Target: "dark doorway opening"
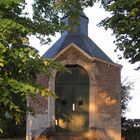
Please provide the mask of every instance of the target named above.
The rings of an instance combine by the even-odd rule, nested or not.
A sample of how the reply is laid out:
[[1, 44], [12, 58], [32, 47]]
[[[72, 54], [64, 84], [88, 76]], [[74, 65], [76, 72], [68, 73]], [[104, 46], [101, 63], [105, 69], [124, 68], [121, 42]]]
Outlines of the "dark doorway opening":
[[86, 132], [89, 130], [89, 79], [87, 71], [81, 67], [77, 65], [67, 65], [69, 66], [65, 66], [68, 68], [70, 72], [58, 72], [56, 76], [55, 85], [55, 92], [58, 97], [55, 102], [55, 111], [56, 125], [55, 130], [56, 128], [56, 132], [67, 132], [71, 133]]

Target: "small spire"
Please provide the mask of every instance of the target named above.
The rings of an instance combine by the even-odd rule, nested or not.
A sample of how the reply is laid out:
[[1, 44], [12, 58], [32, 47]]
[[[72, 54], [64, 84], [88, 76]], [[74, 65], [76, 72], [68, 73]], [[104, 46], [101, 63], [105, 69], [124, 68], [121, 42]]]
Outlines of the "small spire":
[[82, 11], [78, 17], [74, 16], [76, 17], [70, 18], [71, 17], [67, 14], [66, 14], [61, 18], [61, 22], [65, 24], [65, 26], [69, 27], [68, 28], [67, 30], [63, 31], [62, 32], [62, 36], [68, 34], [68, 33], [72, 33], [86, 35], [88, 36], [88, 24], [89, 20], [88, 18], [83, 11]]

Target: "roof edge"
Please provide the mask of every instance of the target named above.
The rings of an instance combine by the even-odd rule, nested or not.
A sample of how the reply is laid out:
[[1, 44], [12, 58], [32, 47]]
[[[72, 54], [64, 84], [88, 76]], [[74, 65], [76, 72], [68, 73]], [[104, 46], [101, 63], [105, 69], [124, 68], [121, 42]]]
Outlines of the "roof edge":
[[71, 47], [73, 47], [79, 51], [89, 59], [92, 60], [92, 57], [80, 48], [74, 43], [73, 42], [71, 43], [58, 53], [54, 58], [55, 59], [56, 59], [63, 53], [68, 49]]
[[121, 70], [123, 66], [119, 64], [115, 63], [112, 63], [98, 58], [94, 57], [92, 57], [92, 62], [94, 62], [99, 61], [113, 66], [118, 67], [119, 67]]

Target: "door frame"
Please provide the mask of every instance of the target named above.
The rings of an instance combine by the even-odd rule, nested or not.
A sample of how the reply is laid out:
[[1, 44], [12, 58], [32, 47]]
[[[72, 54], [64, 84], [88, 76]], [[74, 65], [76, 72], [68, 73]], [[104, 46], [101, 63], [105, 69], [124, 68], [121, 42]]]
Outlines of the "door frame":
[[[91, 62], [92, 63], [88, 63], [82, 60], [77, 59], [75, 62], [75, 60], [71, 60], [65, 59], [64, 60], [59, 62], [60, 63], [63, 65], [78, 65], [82, 67], [87, 71], [89, 78], [89, 130], [92, 127], [96, 125], [96, 117], [95, 119], [96, 113], [96, 102], [97, 88], [97, 84], [95, 75], [96, 73], [96, 64]], [[48, 97], [48, 106], [47, 113], [48, 111], [48, 116], [47, 121], [48, 119], [48, 126], [54, 126], [55, 128], [55, 101], [54, 97], [50, 97], [52, 96]], [[52, 78], [50, 78], [48, 86], [49, 90], [50, 88], [54, 93], [55, 91], [55, 79], [57, 72], [58, 71], [54, 70], [52, 72]]]

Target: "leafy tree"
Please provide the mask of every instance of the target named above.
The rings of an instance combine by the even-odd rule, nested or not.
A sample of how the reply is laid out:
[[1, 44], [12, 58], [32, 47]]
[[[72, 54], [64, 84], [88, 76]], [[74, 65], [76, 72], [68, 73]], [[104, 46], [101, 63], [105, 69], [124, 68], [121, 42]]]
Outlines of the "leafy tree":
[[29, 45], [29, 41], [28, 36], [35, 35], [41, 39], [47, 36], [55, 33], [55, 31], [58, 31], [60, 24], [55, 21], [57, 14], [53, 10], [53, 17], [48, 11], [46, 19], [42, 20], [38, 17], [39, 18], [29, 18], [26, 12], [24, 11], [26, 4], [24, 0], [0, 0], [0, 132], [8, 127], [8, 122], [11, 121], [17, 124], [21, 122], [20, 121], [24, 119], [26, 112], [30, 111], [30, 108], [26, 106], [26, 100], [29, 96], [35, 99], [35, 93], [39, 93], [44, 96], [54, 95], [50, 90], [40, 86], [36, 82], [36, 78], [39, 73], [43, 74], [50, 77], [52, 69], [60, 70], [65, 69], [61, 65], [53, 61], [46, 61], [41, 58], [38, 53], [36, 49]]
[[129, 102], [132, 98], [130, 94], [132, 89], [133, 89], [133, 83], [131, 82], [127, 82], [125, 79], [124, 81], [121, 85], [121, 112], [122, 110], [121, 115], [121, 126], [122, 126], [121, 128], [122, 132], [122, 136], [126, 136], [128, 132], [127, 131], [131, 128], [133, 127], [133, 121], [131, 120], [126, 119], [125, 114], [128, 110], [128, 104]]
[[[26, 106], [26, 99], [31, 96], [35, 101], [35, 94], [39, 93], [43, 96], [55, 95], [49, 90], [42, 87], [36, 83], [36, 78], [39, 73], [43, 74], [50, 77], [52, 69], [61, 70], [65, 68], [53, 61], [48, 60], [46, 61], [41, 58], [38, 53], [36, 49], [32, 46], [30, 46], [29, 40], [29, 36], [33, 35], [40, 39], [41, 43], [48, 43], [50, 40], [49, 36], [54, 34], [59, 31], [66, 27], [63, 26], [65, 25], [61, 25], [60, 18], [61, 13], [68, 13], [72, 16], [78, 16], [82, 8], [86, 7], [93, 4], [93, 0], [78, 1], [72, 0], [65, 1], [63, 0], [55, 1], [57, 0], [33, 0], [33, 14], [31, 15], [26, 12], [26, 8], [27, 4], [25, 0], [0, 0], [0, 129], [1, 133], [3, 128], [8, 129], [8, 124], [6, 123], [12, 122], [18, 124], [24, 119], [26, 112], [30, 111], [30, 108]], [[75, 4], [76, 11], [70, 6]]]
[[[111, 29], [116, 37], [115, 44], [116, 42], [117, 47], [115, 51], [119, 50], [123, 52], [123, 56], [125, 59], [129, 59], [129, 60], [132, 64], [140, 61], [140, 12], [140, 0], [131, 0], [127, 1], [121, 0], [90, 0], [78, 1], [70, 0], [66, 1], [62, 0], [51, 2], [54, 4], [48, 5], [51, 7], [52, 5], [52, 9], [49, 9], [49, 7], [46, 8], [46, 5], [47, 1], [43, 3], [41, 0], [35, 0], [35, 3], [34, 8], [35, 8], [37, 12], [36, 12], [34, 17], [36, 18], [40, 17], [38, 15], [44, 13], [42, 12], [48, 13], [47, 9], [52, 10], [53, 9], [55, 9], [55, 11], [63, 13], [67, 12], [68, 14], [72, 16], [76, 16], [79, 14], [80, 10], [84, 8], [89, 6], [93, 6], [95, 2], [100, 2], [103, 4], [106, 11], [110, 12], [111, 15], [100, 22], [102, 23], [98, 24], [106, 29]], [[38, 11], [42, 8], [43, 8], [41, 12], [39, 14]], [[73, 10], [74, 8], [79, 10]], [[46, 16], [44, 15], [45, 16], [41, 18], [43, 18]], [[122, 55], [121, 57], [118, 58], [122, 58]], [[138, 70], [140, 67], [139, 65]]]
[[125, 80], [124, 80], [121, 85], [121, 107], [122, 113], [121, 111], [121, 115], [123, 118], [125, 114], [128, 110], [128, 104], [129, 102], [132, 98], [131, 94], [130, 96], [131, 91], [133, 88], [133, 83], [132, 82], [128, 82]]
[[[104, 27], [106, 29], [111, 29], [116, 37], [116, 38], [115, 42], [117, 46], [116, 50], [119, 50], [123, 52], [123, 56], [125, 59], [129, 59], [129, 62], [134, 63], [139, 62], [140, 60], [140, 0], [131, 0], [127, 1], [123, 0], [103, 0], [105, 5], [105, 9], [111, 13], [111, 16], [104, 19], [104, 21], [103, 19], [99, 25]], [[140, 67], [139, 65], [138, 70]]]

